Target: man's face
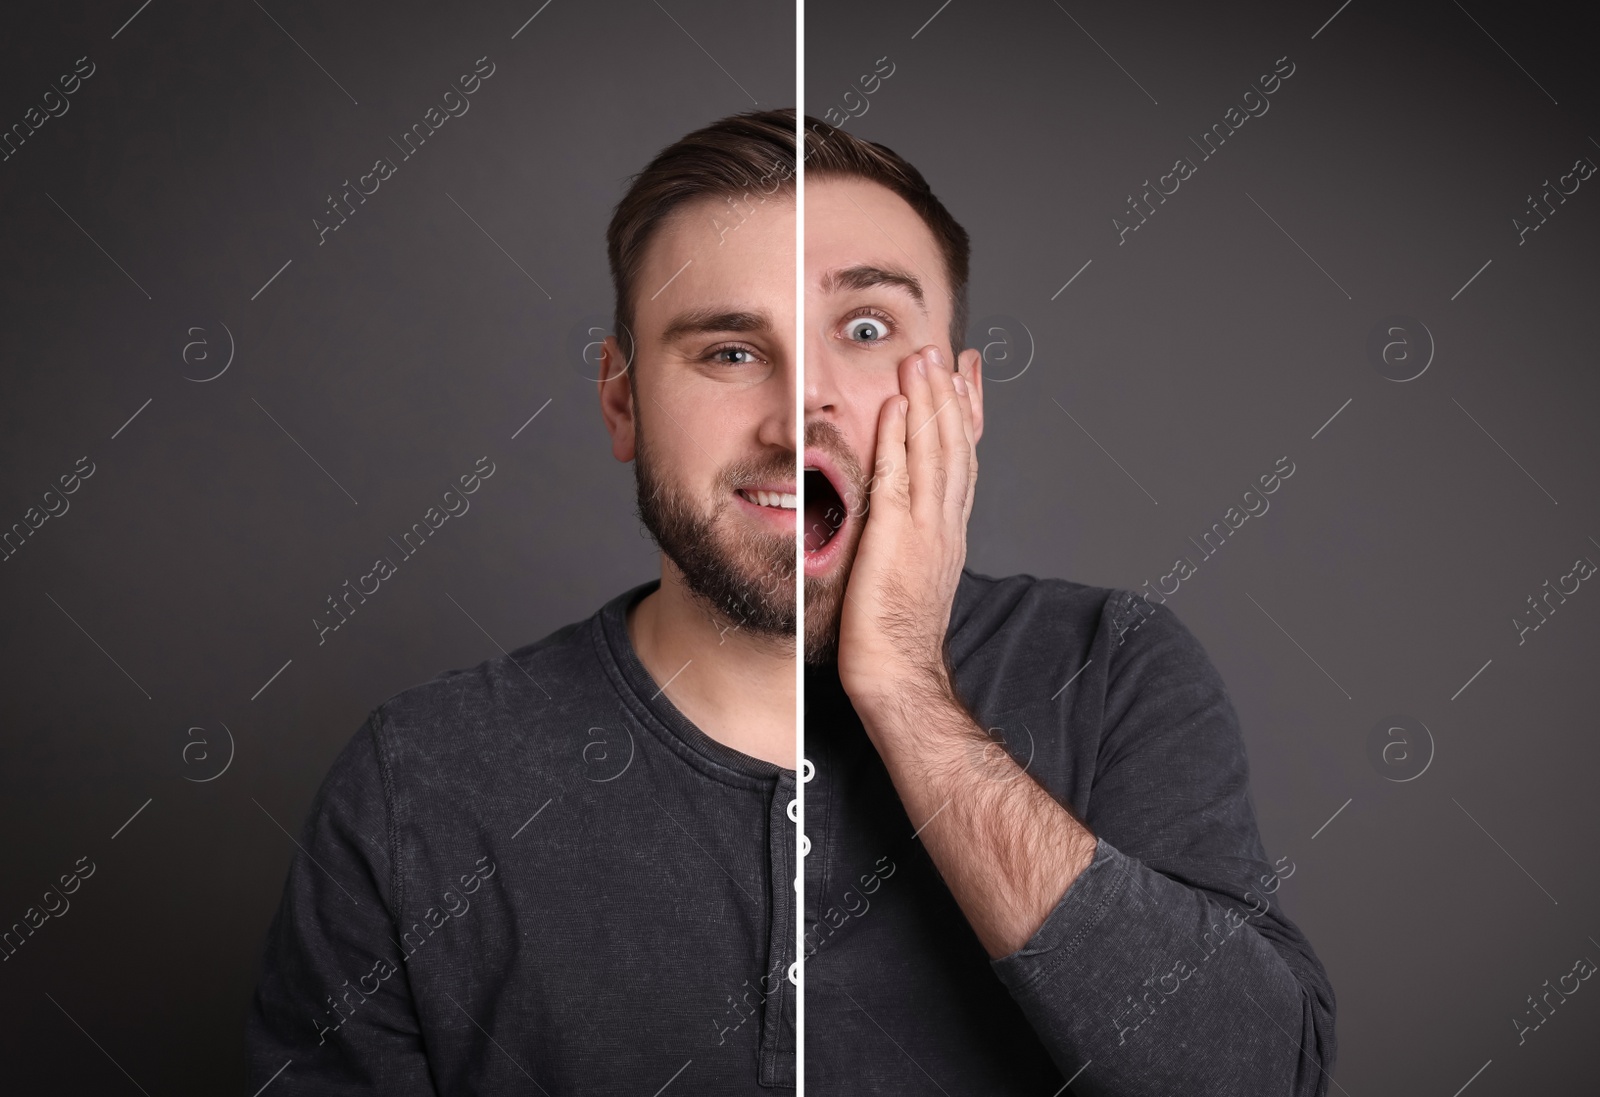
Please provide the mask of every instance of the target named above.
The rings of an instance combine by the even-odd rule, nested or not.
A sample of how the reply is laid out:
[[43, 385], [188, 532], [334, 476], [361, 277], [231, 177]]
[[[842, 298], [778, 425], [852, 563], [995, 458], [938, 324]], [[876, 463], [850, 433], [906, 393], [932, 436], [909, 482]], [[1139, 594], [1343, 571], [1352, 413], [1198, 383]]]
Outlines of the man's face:
[[[877, 425], [884, 402], [900, 393], [897, 367], [908, 355], [929, 344], [940, 346], [951, 363], [958, 359], [948, 341], [953, 304], [943, 257], [930, 230], [907, 202], [879, 183], [849, 178], [830, 178], [806, 184], [804, 383], [805, 417], [805, 509], [801, 524], [806, 541], [806, 660], [820, 664], [836, 659], [839, 621], [846, 585], [868, 511], [872, 480], [891, 471], [875, 467]], [[974, 385], [975, 427], [981, 431], [981, 399], [975, 351], [962, 357], [962, 371]]]
[[601, 403], [618, 460], [635, 460], [641, 518], [688, 589], [733, 627], [774, 638], [792, 639], [795, 626], [794, 567], [796, 516], [794, 393], [797, 358], [794, 335], [795, 201], [781, 192], [733, 211], [722, 199], [704, 198], [681, 206], [656, 229], [633, 292], [635, 359], [625, 373], [616, 340], [608, 339]]

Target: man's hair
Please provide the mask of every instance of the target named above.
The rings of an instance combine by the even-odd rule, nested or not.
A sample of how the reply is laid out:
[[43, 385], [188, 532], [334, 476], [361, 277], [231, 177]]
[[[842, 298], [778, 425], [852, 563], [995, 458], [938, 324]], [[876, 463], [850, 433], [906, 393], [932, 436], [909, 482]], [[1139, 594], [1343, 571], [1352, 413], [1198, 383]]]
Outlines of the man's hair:
[[805, 141], [805, 170], [808, 180], [828, 178], [857, 178], [881, 184], [907, 202], [928, 228], [942, 256], [953, 303], [949, 333], [951, 350], [958, 354], [965, 347], [968, 312], [968, 291], [970, 249], [969, 236], [936, 196], [918, 170], [887, 146], [857, 137], [807, 115]]
[[[663, 149], [643, 170], [631, 178], [627, 192], [616, 206], [607, 233], [608, 256], [614, 288], [615, 331], [626, 360], [633, 357], [634, 290], [647, 247], [664, 220], [685, 203], [704, 197], [725, 198], [729, 203], [761, 201], [777, 193], [795, 191], [795, 110], [789, 109], [737, 113], [691, 133]], [[952, 298], [951, 351], [958, 353], [965, 346], [970, 247], [967, 232], [952, 217], [916, 169], [887, 146], [863, 140], [810, 116], [806, 116], [806, 170], [811, 178], [857, 178], [881, 184], [906, 201], [928, 227], [942, 255]]]
[[[708, 196], [753, 204], [780, 192], [793, 193], [795, 186], [795, 112], [792, 108], [735, 114], [688, 134], [659, 152], [643, 170], [631, 178], [629, 188], [615, 208], [607, 233], [608, 256], [615, 293], [615, 332], [626, 361], [633, 357], [634, 291], [648, 245], [663, 222], [683, 204]], [[740, 211], [730, 208], [729, 219], [741, 217]]]

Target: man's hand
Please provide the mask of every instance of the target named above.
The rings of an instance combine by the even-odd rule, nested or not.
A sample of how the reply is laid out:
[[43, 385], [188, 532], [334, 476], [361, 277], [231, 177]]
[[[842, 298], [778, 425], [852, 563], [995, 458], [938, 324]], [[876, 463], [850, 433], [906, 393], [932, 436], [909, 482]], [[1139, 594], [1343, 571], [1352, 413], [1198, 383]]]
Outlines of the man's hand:
[[908, 690], [927, 698], [951, 693], [942, 646], [966, 553], [966, 529], [972, 506], [977, 467], [971, 388], [938, 347], [929, 344], [899, 363], [900, 394], [887, 400], [880, 411], [870, 508], [847, 585], [840, 621], [838, 666], [841, 683], [860, 714], [905, 699]]
[[889, 398], [879, 416], [876, 481], [841, 612], [838, 664], [841, 682], [887, 768], [906, 813], [990, 958], [1007, 956], [1031, 938], [1067, 889], [1093, 859], [1097, 839], [980, 728], [956, 696], [945, 659], [944, 640], [966, 552], [966, 532], [977, 469], [973, 401], [965, 378], [953, 372], [936, 347], [925, 347], [899, 364], [900, 395]]

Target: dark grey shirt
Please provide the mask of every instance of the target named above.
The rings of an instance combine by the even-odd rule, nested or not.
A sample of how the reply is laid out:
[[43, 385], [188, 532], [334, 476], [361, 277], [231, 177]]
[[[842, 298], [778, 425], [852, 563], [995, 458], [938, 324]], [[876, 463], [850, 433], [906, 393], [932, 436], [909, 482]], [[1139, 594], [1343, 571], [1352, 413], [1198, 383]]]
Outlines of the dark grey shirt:
[[954, 603], [947, 645], [959, 698], [1021, 766], [1098, 836], [1096, 855], [1023, 948], [991, 962], [939, 875], [832, 668], [806, 680], [806, 754], [816, 771], [806, 786], [805, 1076], [807, 1094], [1056, 1094], [1069, 1078], [1072, 1094], [1129, 1097], [1325, 1094], [1335, 1060], [1334, 993], [1320, 961], [1281, 905], [1292, 863], [1267, 860], [1254, 818], [1237, 715], [1221, 679], [1198, 641], [1170, 609], [1127, 592], [1021, 575], [998, 580], [966, 571]]
[[671, 704], [637, 658], [625, 629], [625, 609], [659, 584], [653, 581], [617, 597], [592, 617], [509, 654], [405, 690], [378, 707], [340, 754], [314, 800], [265, 949], [261, 979], [247, 1022], [248, 1093], [273, 1081], [269, 1094], [500, 1094], [655, 1093], [752, 1094], [795, 1085], [795, 825], [789, 815], [796, 773], [721, 745], [696, 728]]

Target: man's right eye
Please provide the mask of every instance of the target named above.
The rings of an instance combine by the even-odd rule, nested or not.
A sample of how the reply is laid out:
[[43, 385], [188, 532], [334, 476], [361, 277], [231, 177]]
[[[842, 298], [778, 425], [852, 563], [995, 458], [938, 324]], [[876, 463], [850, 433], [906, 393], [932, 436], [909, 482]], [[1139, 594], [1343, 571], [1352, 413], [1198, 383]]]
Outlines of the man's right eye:
[[704, 355], [703, 359], [717, 365], [728, 366], [740, 366], [756, 364], [759, 360], [754, 351], [747, 347], [735, 344], [730, 344], [714, 348]]

